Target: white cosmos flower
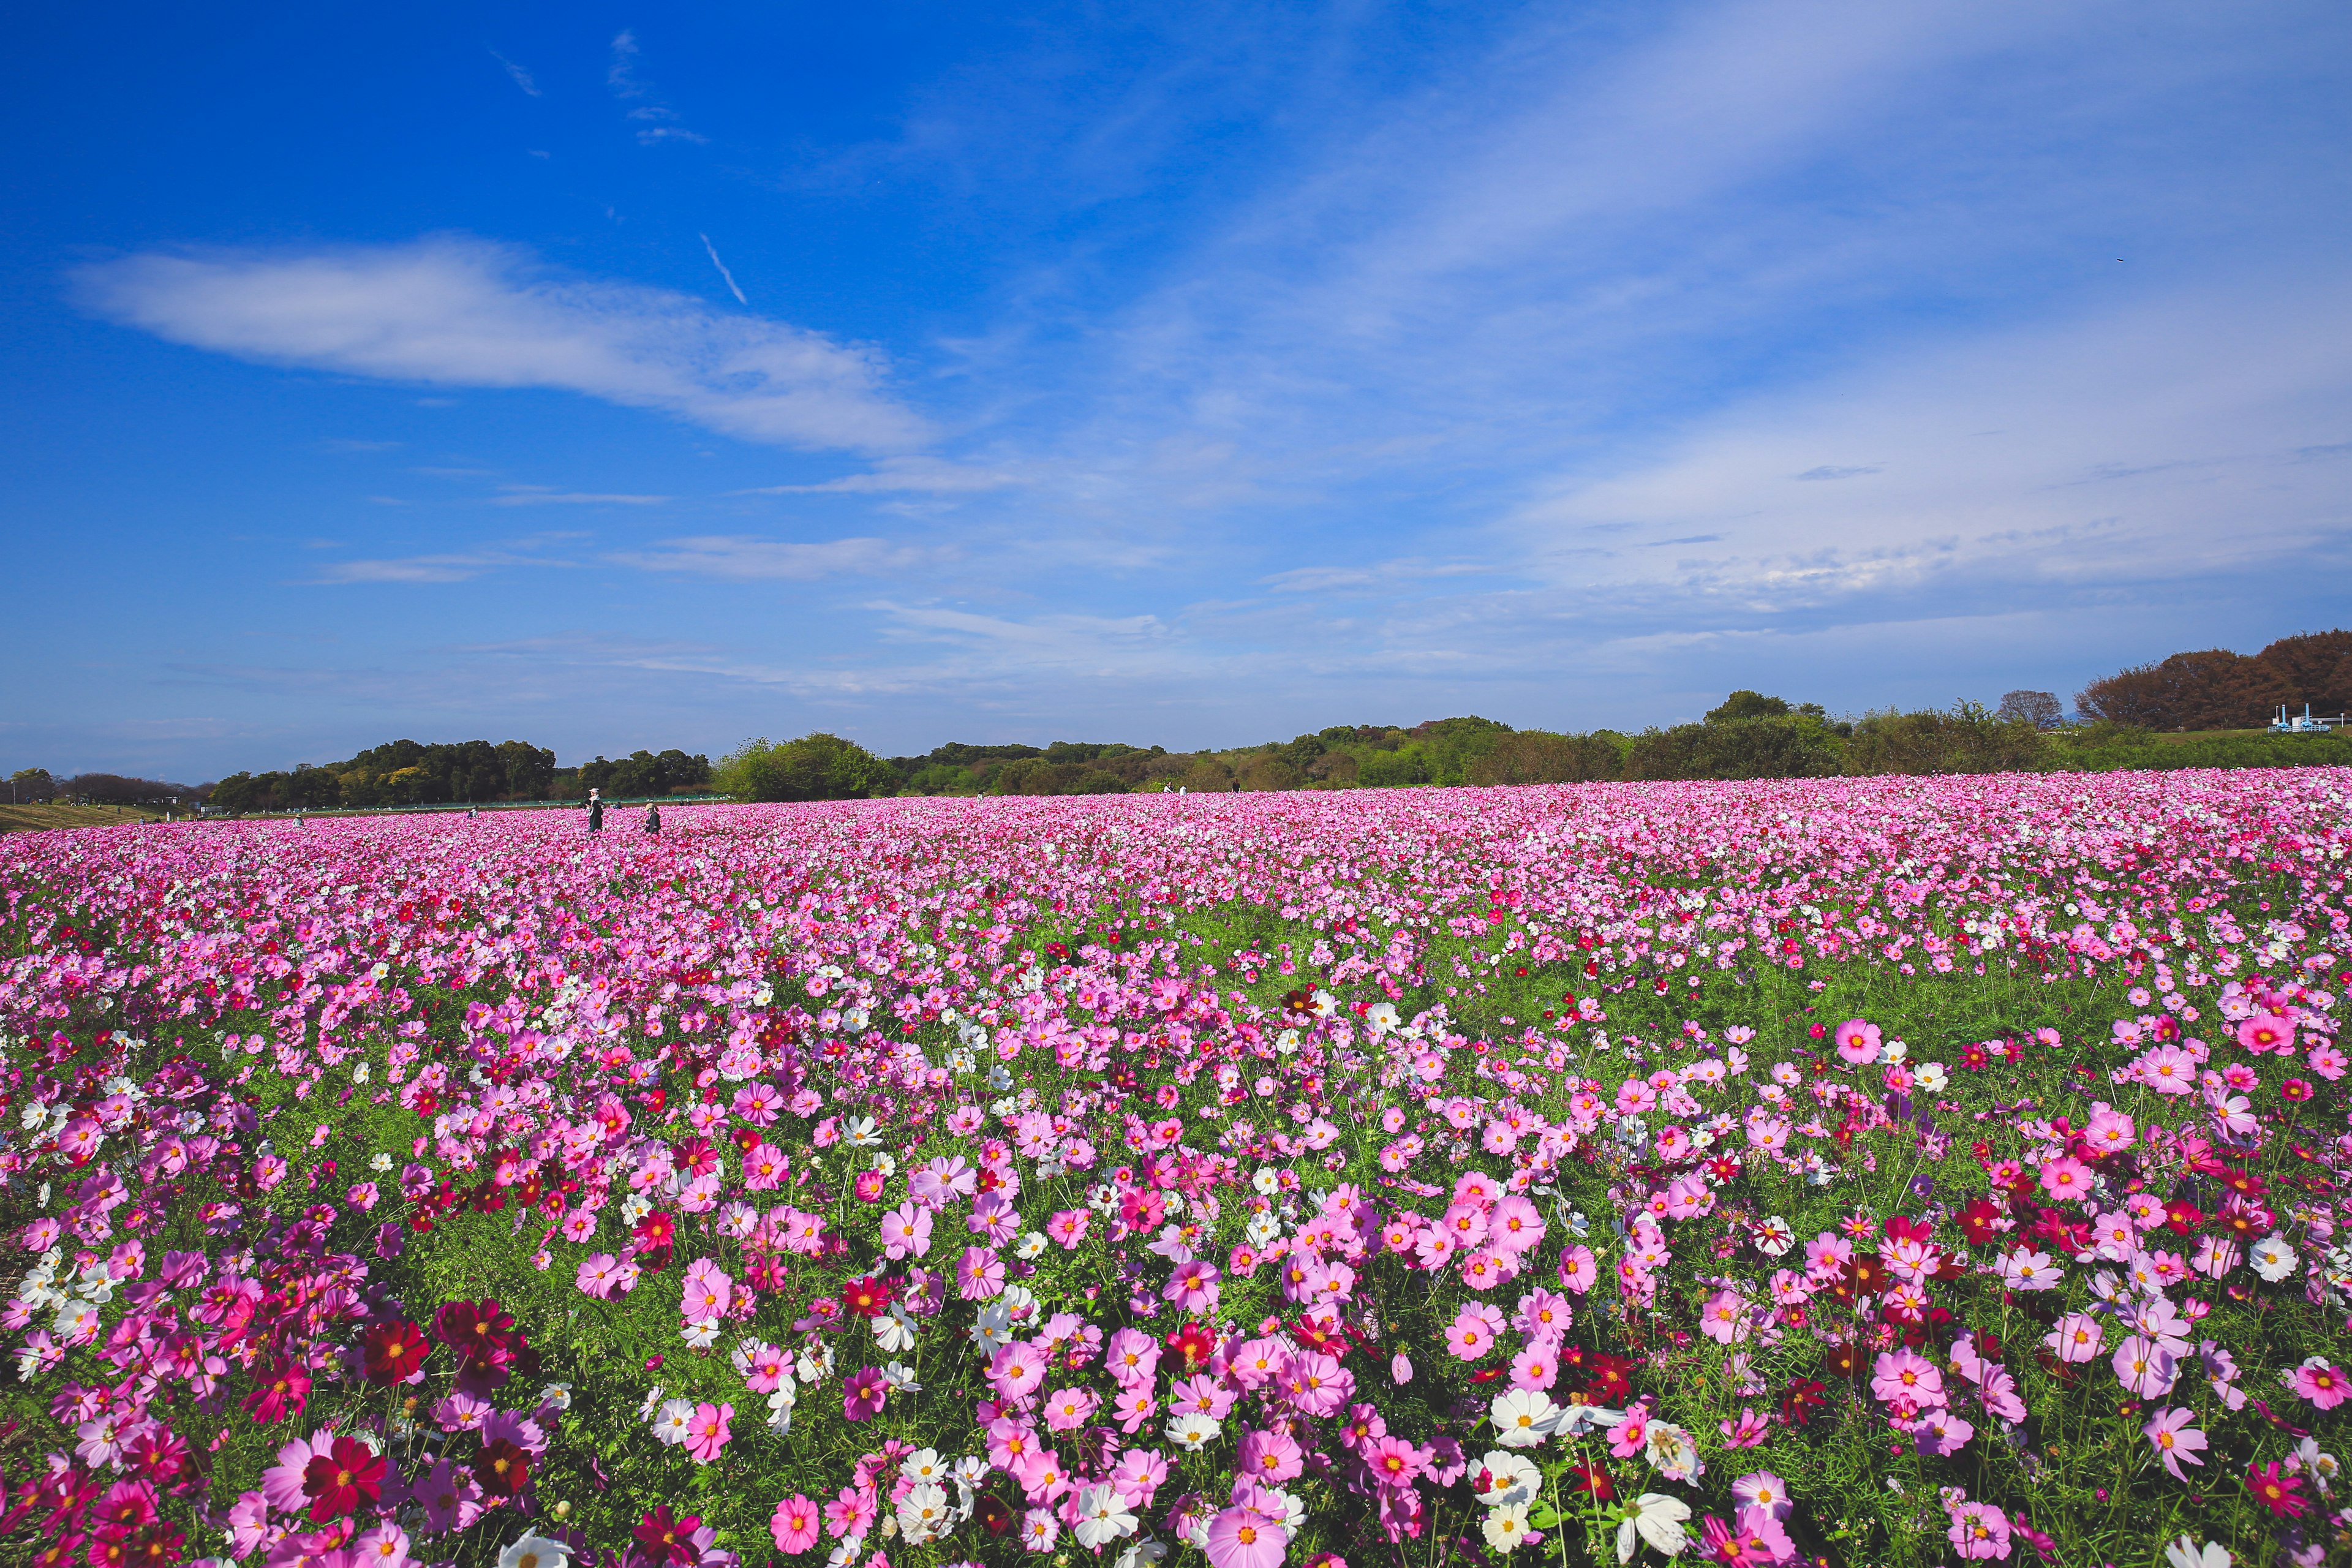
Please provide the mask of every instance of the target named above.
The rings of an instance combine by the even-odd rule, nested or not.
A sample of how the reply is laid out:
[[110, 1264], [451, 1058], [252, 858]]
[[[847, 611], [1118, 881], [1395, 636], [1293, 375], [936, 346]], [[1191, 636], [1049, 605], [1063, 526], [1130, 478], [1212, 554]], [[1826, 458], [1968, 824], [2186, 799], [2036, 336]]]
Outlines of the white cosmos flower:
[[1637, 1549], [1636, 1536], [1669, 1557], [1677, 1556], [1688, 1543], [1684, 1523], [1692, 1514], [1688, 1505], [1664, 1494], [1644, 1493], [1624, 1503], [1615, 1543], [1620, 1563], [1629, 1562]]
[[1169, 1549], [1165, 1544], [1150, 1539], [1143, 1539], [1127, 1547], [1115, 1561], [1113, 1568], [1153, 1568], [1168, 1555]]
[[1167, 1428], [1168, 1439], [1189, 1451], [1198, 1451], [1219, 1436], [1222, 1428], [1220, 1421], [1203, 1415], [1192, 1414], [1179, 1416], [1170, 1422]]
[[1778, 1258], [1789, 1251], [1794, 1241], [1794, 1231], [1787, 1220], [1775, 1214], [1757, 1224], [1754, 1239], [1757, 1249], [1768, 1257]]
[[1501, 1450], [1489, 1451], [1481, 1462], [1485, 1474], [1485, 1490], [1477, 1491], [1481, 1478], [1475, 1471], [1471, 1479], [1476, 1500], [1491, 1509], [1528, 1503], [1537, 1494], [1542, 1484], [1541, 1472], [1533, 1462], [1517, 1454]]
[[871, 1320], [871, 1329], [877, 1345], [886, 1354], [898, 1355], [911, 1350], [917, 1342], [919, 1326], [899, 1303], [893, 1303], [888, 1312]]
[[565, 1568], [570, 1557], [570, 1549], [562, 1543], [527, 1531], [523, 1536], [504, 1550], [498, 1559], [499, 1568]]
[[881, 1142], [876, 1120], [868, 1116], [852, 1117], [843, 1129], [845, 1141], [853, 1147], [865, 1148], [877, 1146]]
[[914, 1486], [897, 1504], [898, 1523], [905, 1541], [910, 1545], [926, 1542], [943, 1531], [948, 1522], [949, 1511], [947, 1495], [943, 1488], [935, 1484], [924, 1483]]
[[1528, 1517], [1524, 1504], [1516, 1502], [1491, 1510], [1486, 1515], [1483, 1527], [1483, 1534], [1489, 1546], [1499, 1552], [1510, 1552], [1524, 1542], [1528, 1530]]
[[2299, 1257], [2282, 1236], [2273, 1235], [2255, 1244], [2250, 1251], [2250, 1261], [2259, 1276], [2266, 1281], [2275, 1283], [2286, 1279], [2295, 1268]]
[[1534, 1390], [1512, 1389], [1496, 1397], [1489, 1411], [1497, 1433], [1496, 1440], [1506, 1447], [1519, 1448], [1538, 1446], [1558, 1428], [1565, 1413], [1544, 1394]]
[[695, 1405], [682, 1398], [675, 1398], [665, 1402], [656, 1413], [652, 1425], [653, 1435], [665, 1444], [675, 1445], [682, 1444], [690, 1434]]
[[2230, 1568], [2231, 1559], [2228, 1550], [2217, 1544], [2210, 1543], [2200, 1545], [2185, 1533], [2167, 1547], [2165, 1559], [2171, 1568]]
[[1073, 1530], [1080, 1544], [1090, 1551], [1098, 1551], [1101, 1547], [1135, 1531], [1139, 1521], [1115, 1487], [1106, 1484], [1087, 1489], [1078, 1499], [1079, 1518]]

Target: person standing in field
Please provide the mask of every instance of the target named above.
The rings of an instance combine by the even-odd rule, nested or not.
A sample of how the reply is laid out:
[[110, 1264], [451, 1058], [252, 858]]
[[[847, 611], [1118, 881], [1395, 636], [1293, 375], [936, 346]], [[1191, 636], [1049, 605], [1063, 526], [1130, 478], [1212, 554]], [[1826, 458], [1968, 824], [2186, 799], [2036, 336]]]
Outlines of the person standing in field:
[[593, 835], [600, 834], [603, 826], [604, 808], [599, 791], [592, 788], [589, 797], [588, 830]]
[[646, 816], [644, 826], [644, 830], [647, 835], [658, 837], [661, 831], [661, 823], [657, 803], [649, 803]]

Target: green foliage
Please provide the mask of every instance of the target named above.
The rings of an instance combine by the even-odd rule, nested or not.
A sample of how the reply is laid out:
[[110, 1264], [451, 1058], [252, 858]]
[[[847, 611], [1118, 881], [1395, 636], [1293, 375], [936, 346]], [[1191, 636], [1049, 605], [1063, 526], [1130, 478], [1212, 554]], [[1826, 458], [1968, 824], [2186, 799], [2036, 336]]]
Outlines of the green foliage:
[[1528, 731], [1505, 736], [1470, 766], [1467, 782], [1475, 785], [1497, 785], [1575, 783], [1613, 779], [1621, 774], [1622, 761], [1620, 750], [1602, 735], [1579, 736]]
[[889, 763], [853, 742], [823, 731], [775, 744], [762, 738], [748, 741], [719, 762], [713, 777], [719, 787], [739, 799], [763, 803], [856, 798], [895, 793], [899, 780]]
[[1648, 731], [1635, 738], [1625, 759], [1623, 775], [1628, 780], [1705, 779], [1732, 780], [1779, 777], [1823, 777], [1841, 772], [1844, 742], [1817, 715], [1799, 712], [1786, 717], [1735, 718]]
[[1723, 703], [1704, 715], [1704, 722], [1717, 722], [1741, 719], [1786, 717], [1790, 711], [1790, 706], [1785, 700], [1743, 689], [1730, 693]]
[[712, 769], [707, 757], [669, 748], [656, 755], [642, 749], [614, 763], [600, 756], [577, 770], [582, 789], [596, 788], [608, 797], [643, 797], [705, 787], [711, 784]]
[[1845, 746], [1844, 769], [1850, 774], [1930, 774], [2034, 771], [2047, 760], [2051, 746], [2040, 729], [2027, 719], [2001, 719], [1979, 703], [1962, 701], [1948, 710], [1928, 710], [1906, 713], [1891, 710], [1869, 715], [1857, 724]]

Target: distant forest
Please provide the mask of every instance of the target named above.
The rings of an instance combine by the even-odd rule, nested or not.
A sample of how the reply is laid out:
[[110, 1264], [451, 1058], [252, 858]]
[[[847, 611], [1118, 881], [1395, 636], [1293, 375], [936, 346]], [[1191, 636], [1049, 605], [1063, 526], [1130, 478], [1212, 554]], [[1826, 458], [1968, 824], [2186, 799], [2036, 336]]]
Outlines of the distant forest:
[[594, 788], [612, 800], [715, 794], [758, 800], [940, 795], [1214, 792], [1644, 780], [2352, 763], [2352, 735], [2212, 734], [2264, 731], [2278, 707], [2334, 717], [2352, 709], [2352, 631], [2338, 629], [2280, 638], [2252, 657], [2220, 649], [2181, 653], [2093, 681], [2075, 696], [2072, 715], [2053, 691], [2011, 690], [1996, 705], [1832, 717], [1820, 705], [1738, 690], [1697, 722], [1638, 732], [1528, 731], [1473, 715], [1412, 724], [1339, 724], [1278, 742], [1183, 752], [1113, 742], [943, 745], [920, 755], [883, 758], [827, 732], [777, 743], [752, 740], [719, 762], [673, 748], [558, 768], [553, 752], [523, 742], [386, 742], [339, 763], [232, 775], [208, 786], [96, 773], [58, 779], [41, 768], [20, 770], [7, 781], [11, 798], [123, 804], [201, 801], [227, 813], [583, 799]]

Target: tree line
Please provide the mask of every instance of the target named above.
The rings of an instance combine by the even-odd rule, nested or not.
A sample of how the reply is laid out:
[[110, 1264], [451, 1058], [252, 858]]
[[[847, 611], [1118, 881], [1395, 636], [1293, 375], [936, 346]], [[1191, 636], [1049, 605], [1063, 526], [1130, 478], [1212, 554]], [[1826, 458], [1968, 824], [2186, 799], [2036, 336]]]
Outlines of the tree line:
[[[2211, 734], [2265, 729], [2278, 706], [2331, 715], [2352, 710], [2352, 629], [2284, 637], [2251, 657], [2219, 648], [2180, 653], [2093, 681], [2076, 695], [2072, 717], [2053, 691], [2011, 690], [1992, 709], [1977, 704], [1832, 719], [1819, 704], [1738, 690], [1699, 721], [1629, 734], [1603, 729], [1583, 733], [1526, 730], [1472, 715], [1410, 725], [1346, 724], [1255, 746], [1181, 752], [1119, 742], [1056, 742], [1048, 745], [949, 743], [919, 755], [883, 757], [826, 731], [780, 742], [752, 739], [719, 762], [673, 748], [558, 768], [553, 752], [524, 742], [386, 742], [339, 763], [232, 775], [208, 786], [90, 773], [60, 779], [39, 768], [19, 770], [8, 781], [11, 800], [135, 805], [203, 801], [229, 813], [585, 798], [592, 788], [613, 799], [717, 792], [749, 800], [802, 800], [895, 795], [1060, 795], [1746, 778], [2145, 767], [2276, 765], [2347, 760], [2352, 737]], [[2166, 735], [2204, 735], [2186, 744]]]
[[2085, 721], [2102, 721], [2158, 731], [2201, 731], [2266, 727], [2280, 705], [2298, 711], [2307, 702], [2316, 714], [2339, 715], [2352, 710], [2352, 631], [2337, 629], [2284, 637], [2249, 657], [2221, 648], [2177, 653], [2158, 662], [2130, 667], [2090, 684], [2076, 696], [2077, 710]]
[[1579, 734], [1520, 729], [1474, 715], [1434, 720], [1412, 726], [1344, 725], [1251, 747], [1187, 752], [1102, 742], [1056, 742], [1049, 746], [950, 744], [920, 756], [886, 758], [824, 731], [782, 742], [750, 741], [716, 765], [714, 785], [740, 800], [790, 801], [896, 795], [1026, 795], [1167, 792], [1206, 793], [1436, 785], [1499, 785], [1570, 783], [2332, 764], [2352, 766], [2352, 738], [2338, 735], [2172, 737], [2107, 720], [2066, 725], [2053, 693], [2011, 691], [1997, 708], [1963, 700], [1948, 709], [1874, 711], [1856, 719], [1832, 718], [1820, 706], [1742, 689], [1696, 722], [1628, 734], [1604, 729]]

